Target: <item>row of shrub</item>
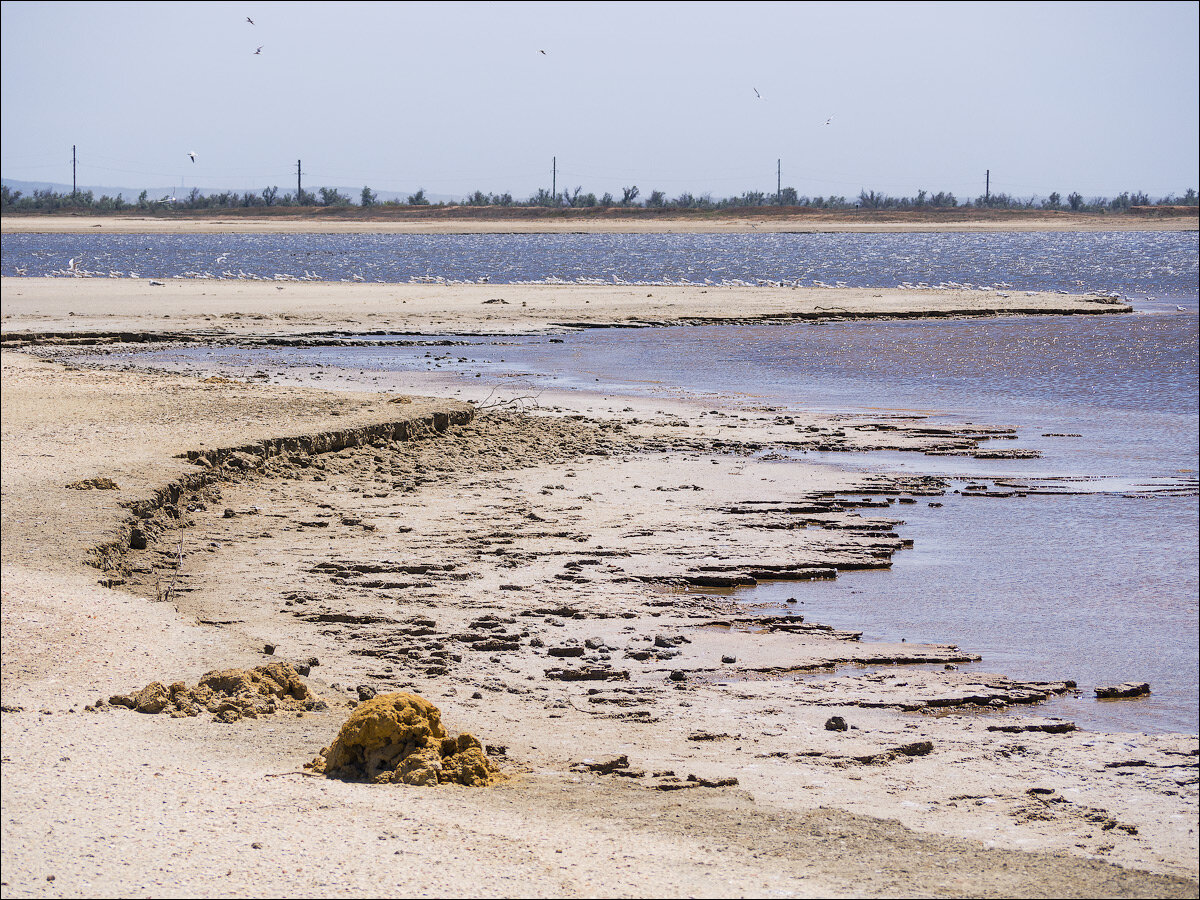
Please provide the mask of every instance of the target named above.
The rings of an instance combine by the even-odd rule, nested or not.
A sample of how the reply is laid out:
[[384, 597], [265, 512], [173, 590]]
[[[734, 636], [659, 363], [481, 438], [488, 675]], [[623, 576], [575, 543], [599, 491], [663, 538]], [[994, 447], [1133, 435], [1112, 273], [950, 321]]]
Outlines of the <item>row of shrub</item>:
[[[854, 199], [843, 196], [803, 196], [790, 186], [776, 193], [753, 191], [723, 198], [685, 192], [671, 199], [662, 190], [654, 190], [642, 200], [638, 186], [625, 187], [619, 199], [610, 194], [584, 193], [581, 187], [553, 193], [542, 188], [525, 200], [515, 200], [511, 193], [486, 193], [477, 190], [460, 201], [431, 203], [422, 189], [402, 199], [381, 201], [372, 189], [364, 186], [357, 203], [362, 207], [445, 207], [628, 208], [690, 210], [714, 210], [769, 206], [835, 210], [905, 210], [967, 208], [1023, 210], [1067, 210], [1079, 212], [1124, 211], [1137, 207], [1197, 206], [1197, 190], [1189, 188], [1182, 196], [1171, 195], [1153, 199], [1142, 192], [1124, 192], [1112, 198], [1100, 197], [1087, 198], [1075, 191], [1063, 198], [1059, 193], [1023, 198], [999, 192], [961, 201], [949, 192], [932, 193], [922, 190], [912, 197], [896, 197], [865, 189]], [[122, 195], [96, 197], [92, 191], [62, 193], [38, 189], [27, 195], [3, 185], [0, 189], [0, 208], [4, 211], [48, 211], [67, 209], [110, 211], [169, 209], [197, 210], [266, 207], [347, 207], [355, 205], [352, 199], [335, 188], [322, 187], [316, 192], [281, 193], [275, 185], [258, 192], [204, 192], [194, 187], [184, 198], [170, 195], [152, 197], [143, 190], [135, 201], [126, 201]]]

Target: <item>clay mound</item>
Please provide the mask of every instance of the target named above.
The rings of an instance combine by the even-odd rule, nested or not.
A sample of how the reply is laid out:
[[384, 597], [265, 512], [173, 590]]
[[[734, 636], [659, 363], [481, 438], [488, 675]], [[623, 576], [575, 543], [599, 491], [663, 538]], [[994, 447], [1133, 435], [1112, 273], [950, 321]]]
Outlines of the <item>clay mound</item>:
[[407, 693], [393, 693], [377, 696], [361, 704], [344, 724], [332, 745], [324, 750], [308, 767], [327, 776], [347, 780], [427, 786], [450, 783], [471, 786], [488, 786], [500, 778], [498, 767], [487, 757], [479, 741], [470, 734], [448, 735], [442, 724], [439, 709], [419, 696]]
[[77, 490], [120, 490], [118, 484], [110, 478], [104, 477], [95, 477], [78, 481], [66, 485], [67, 488]]
[[[151, 714], [168, 713], [173, 717], [197, 716], [202, 711], [214, 713], [214, 721], [230, 723], [246, 718], [256, 718], [283, 710], [312, 710], [326, 707], [323, 701], [317, 700], [291, 664], [282, 661], [247, 670], [233, 669], [209, 672], [193, 688], [177, 681], [168, 687], [158, 681], [130, 694], [112, 696], [107, 703]], [[105, 701], [98, 701], [96, 708], [102, 707]]]

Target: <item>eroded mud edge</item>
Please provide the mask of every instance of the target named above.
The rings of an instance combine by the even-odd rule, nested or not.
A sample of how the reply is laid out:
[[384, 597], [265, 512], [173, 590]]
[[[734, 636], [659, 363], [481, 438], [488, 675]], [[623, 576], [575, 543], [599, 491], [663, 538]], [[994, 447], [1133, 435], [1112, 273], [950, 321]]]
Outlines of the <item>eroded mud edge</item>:
[[444, 432], [453, 425], [467, 424], [475, 417], [474, 406], [447, 400], [447, 409], [429, 415], [303, 435], [268, 438], [239, 446], [188, 451], [178, 455], [202, 468], [169, 482], [156, 490], [148, 497], [122, 503], [131, 513], [111, 538], [92, 547], [87, 554], [89, 563], [104, 572], [121, 572], [138, 523], [174, 506], [185, 494], [228, 479], [232, 473], [261, 469], [271, 458], [286, 454], [318, 455], [355, 447], [411, 440]]

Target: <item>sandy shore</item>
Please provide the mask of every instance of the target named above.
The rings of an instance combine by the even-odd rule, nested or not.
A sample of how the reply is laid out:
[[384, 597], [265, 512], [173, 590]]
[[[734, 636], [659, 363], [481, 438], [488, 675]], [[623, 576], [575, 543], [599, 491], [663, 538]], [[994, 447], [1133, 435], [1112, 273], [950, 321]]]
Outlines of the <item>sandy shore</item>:
[[[3, 888], [5, 896], [369, 894], [582, 896], [919, 895], [1197, 896], [1197, 737], [1087, 734], [1042, 717], [1026, 702], [1062, 689], [984, 673], [953, 646], [867, 643], [792, 616], [765, 616], [714, 585], [885, 565], [904, 544], [891, 516], [906, 503], [933, 502], [936, 481], [883, 479], [815, 465], [755, 463], [747, 454], [770, 446], [933, 449], [986, 447], [987, 429], [930, 433], [921, 420], [780, 417], [772, 410], [730, 412], [661, 401], [545, 398], [535, 415], [471, 411], [455, 401], [243, 383], [212, 372], [193, 377], [80, 369], [3, 352]], [[4, 331], [231, 330], [236, 334], [337, 329], [540, 329], [583, 315], [653, 317], [638, 298], [626, 309], [613, 294], [571, 291], [314, 286], [281, 298], [272, 286], [175, 283], [160, 289], [99, 281], [4, 282]], [[439, 705], [449, 726], [480, 735], [510, 778], [490, 789], [363, 786], [296, 774], [336, 733], [359, 687], [415, 690]], [[83, 707], [154, 681], [193, 680], [210, 669], [316, 657], [308, 680], [330, 709], [226, 724]], [[794, 309], [791, 292], [748, 292], [737, 299], [763, 316]], [[707, 294], [670, 293], [689, 315], [709, 315]], [[118, 490], [78, 490], [68, 484], [109, 477]], [[611, 775], [587, 767], [625, 755]], [[887, 299], [836, 293], [841, 304]], [[827, 730], [830, 717], [843, 716], [849, 731]], [[149, 538], [132, 550], [134, 526]]]
[[529, 233], [811, 233], [819, 232], [884, 233], [938, 232], [945, 233], [1112, 231], [1197, 231], [1197, 216], [1075, 215], [1064, 213], [1031, 216], [959, 218], [941, 221], [932, 217], [905, 219], [903, 215], [891, 214], [857, 220], [849, 215], [828, 216], [810, 215], [782, 216], [767, 212], [760, 216], [751, 214], [716, 218], [673, 217], [637, 218], [598, 218], [566, 216], [559, 218], [412, 218], [380, 219], [329, 217], [254, 217], [242, 216], [187, 218], [144, 216], [8, 216], [0, 218], [0, 233], [88, 233], [99, 229], [114, 233], [361, 233], [384, 234]]
[[1023, 314], [1104, 314], [1128, 312], [1131, 307], [1106, 297], [1041, 292], [980, 290], [661, 286], [367, 284], [174, 280], [154, 285], [148, 279], [70, 278], [4, 278], [0, 283], [3, 301], [2, 325], [6, 339], [25, 333], [152, 333], [218, 337], [319, 332], [444, 333], [519, 333], [620, 325], [725, 324], [878, 317], [886, 318]]

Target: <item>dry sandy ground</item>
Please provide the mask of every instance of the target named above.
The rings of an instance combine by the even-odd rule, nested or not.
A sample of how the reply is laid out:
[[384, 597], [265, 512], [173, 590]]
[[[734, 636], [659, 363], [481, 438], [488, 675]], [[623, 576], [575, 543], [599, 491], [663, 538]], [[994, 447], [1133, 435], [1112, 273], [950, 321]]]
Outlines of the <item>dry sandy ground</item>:
[[983, 315], [1026, 313], [1122, 313], [1130, 308], [1107, 297], [1017, 291], [755, 287], [528, 285], [422, 285], [174, 280], [156, 286], [146, 279], [70, 278], [21, 278], [3, 278], [3, 328], [6, 339], [28, 332], [140, 332], [232, 336], [340, 331], [419, 333], [526, 333], [571, 327], [650, 324], [747, 323], [821, 318]]
[[[1039, 689], [980, 672], [953, 647], [868, 644], [797, 621], [757, 620], [727, 592], [684, 585], [687, 580], [785, 566], [885, 565], [904, 539], [889, 517], [938, 488], [921, 480], [898, 483], [813, 465], [754, 462], [747, 453], [772, 446], [971, 447], [987, 433], [924, 434], [919, 421], [780, 417], [772, 410], [724, 412], [677, 403], [548, 398], [532, 417], [494, 411], [419, 438], [316, 454], [295, 450], [252, 465], [213, 450], [293, 435], [348, 434], [376, 424], [464, 415], [456, 402], [70, 367], [7, 351], [3, 354], [3, 608], [3, 896], [318, 895], [745, 896], [750, 895], [1197, 896], [1197, 737], [1024, 730], [1054, 724], [1014, 701]], [[358, 686], [416, 689], [441, 707], [447, 724], [499, 747], [508, 780], [492, 789], [375, 787], [306, 777], [298, 769], [332, 739]], [[210, 669], [263, 663], [265, 642], [283, 659], [320, 659], [309, 678], [330, 711], [228, 724], [83, 707], [153, 681], [193, 680]], [[221, 477], [150, 516], [148, 548], [123, 554], [107, 573], [87, 565], [92, 547], [129, 539], [130, 503], [200, 471]], [[11, 320], [9, 283], [4, 283], [5, 330], [46, 330], [30, 308]], [[614, 775], [580, 771], [580, 763], [626, 755], [629, 765]], [[729, 785], [675, 791], [669, 772]], [[116, 309], [141, 331], [171, 327], [161, 316], [141, 317]], [[73, 490], [66, 485], [103, 475], [119, 490]], [[226, 464], [205, 467], [179, 456], [189, 450]], [[564, 680], [552, 671], [594, 671], [594, 680]], [[825, 730], [837, 714], [851, 730]], [[207, 314], [197, 299], [189, 322]]]
[[811, 216], [784, 217], [772, 215], [706, 219], [683, 218], [625, 219], [597, 219], [575, 218], [529, 220], [523, 219], [400, 219], [388, 221], [358, 219], [270, 218], [222, 218], [186, 219], [145, 216], [11, 216], [0, 218], [0, 233], [84, 233], [99, 229], [116, 233], [390, 233], [440, 234], [467, 233], [604, 233], [909, 232], [1120, 231], [1196, 231], [1198, 226], [1197, 217], [1145, 217], [1123, 216], [1102, 217], [1062, 214], [1043, 218], [991, 219], [944, 221], [847, 221], [845, 216], [825, 219]]

